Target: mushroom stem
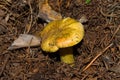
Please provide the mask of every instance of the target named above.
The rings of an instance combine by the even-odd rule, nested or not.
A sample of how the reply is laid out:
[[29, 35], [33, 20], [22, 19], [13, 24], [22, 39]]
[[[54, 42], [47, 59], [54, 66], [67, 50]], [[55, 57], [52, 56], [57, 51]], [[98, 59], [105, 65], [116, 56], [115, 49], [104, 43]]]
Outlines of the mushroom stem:
[[73, 51], [72, 47], [68, 47], [66, 48], [62, 48], [59, 50], [60, 54], [60, 58], [62, 62], [69, 64], [72, 66], [74, 65], [74, 60]]

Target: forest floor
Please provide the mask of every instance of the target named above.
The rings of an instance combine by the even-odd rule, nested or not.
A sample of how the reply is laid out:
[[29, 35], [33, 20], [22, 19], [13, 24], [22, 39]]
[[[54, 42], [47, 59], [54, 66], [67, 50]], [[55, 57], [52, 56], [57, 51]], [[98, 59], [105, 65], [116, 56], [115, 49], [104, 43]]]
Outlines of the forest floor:
[[[74, 49], [75, 65], [74, 67], [70, 67], [70, 66], [64, 63], [60, 62], [59, 56], [58, 52], [54, 53], [50, 53], [43, 52], [41, 48], [39, 47], [23, 48], [9, 51], [8, 48], [19, 35], [25, 33], [25, 30], [28, 25], [32, 26], [31, 27], [29, 33], [29, 34], [33, 34], [37, 31], [41, 31], [44, 27], [43, 27], [45, 22], [42, 22], [38, 16], [39, 12], [39, 8], [38, 6], [39, 0], [0, 0], [0, 80], [120, 80], [120, 0], [93, 0], [89, 3], [85, 3], [85, 0], [49, 0], [49, 4], [52, 8], [54, 10], [60, 13], [64, 17], [70, 17], [75, 19], [78, 20], [83, 16], [87, 17], [87, 22], [83, 24], [85, 29], [85, 35], [82, 41], [78, 44], [73, 47]], [[87, 65], [90, 64], [89, 66]], [[32, 12], [31, 11], [32, 8]]]

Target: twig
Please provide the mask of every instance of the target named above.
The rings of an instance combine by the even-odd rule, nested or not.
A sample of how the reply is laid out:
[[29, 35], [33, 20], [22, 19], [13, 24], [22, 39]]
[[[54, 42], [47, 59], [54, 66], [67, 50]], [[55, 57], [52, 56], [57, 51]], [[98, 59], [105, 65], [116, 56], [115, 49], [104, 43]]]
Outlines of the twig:
[[110, 43], [113, 39], [119, 30], [120, 28], [120, 24], [115, 31], [112, 37], [109, 42]]
[[8, 52], [8, 50], [4, 50], [6, 51], [2, 51], [4, 52], [0, 54], [0, 56], [3, 55], [7, 54]]
[[31, 52], [30, 46], [33, 39], [33, 37], [32, 37], [29, 43], [28, 48], [28, 54], [32, 53]]
[[10, 55], [7, 54], [6, 59], [4, 62], [4, 63], [0, 72], [0, 76], [1, 76], [4, 70], [7, 63], [9, 59]]
[[103, 16], [108, 17], [117, 17], [116, 14], [108, 14], [103, 12], [102, 8], [100, 8], [100, 11]]
[[107, 49], [113, 45], [113, 43], [112, 43], [109, 45], [101, 52], [95, 57], [92, 59], [92, 61], [81, 71], [83, 72], [89, 68], [97, 58], [101, 56]]
[[66, 7], [67, 9], [70, 5], [71, 0], [68, 0], [67, 3]]
[[33, 19], [33, 15], [32, 17], [33, 13], [33, 10], [31, 4], [31, 0], [28, 1], [28, 2], [30, 9], [31, 16], [30, 17], [30, 22], [27, 26], [26, 32], [24, 33], [29, 33], [30, 30], [32, 25]]
[[57, 0], [57, 5], [59, 9], [60, 12], [60, 7], [62, 4], [62, 0]]

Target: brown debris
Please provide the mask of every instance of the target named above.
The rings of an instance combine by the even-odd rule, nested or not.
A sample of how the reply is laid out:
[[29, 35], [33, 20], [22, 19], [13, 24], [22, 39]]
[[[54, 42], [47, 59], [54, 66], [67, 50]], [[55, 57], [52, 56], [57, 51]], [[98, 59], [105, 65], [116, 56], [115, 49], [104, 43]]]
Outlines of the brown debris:
[[[55, 0], [48, 0], [48, 4], [50, 5], [51, 9], [59, 13], [61, 13], [62, 17], [71, 17], [78, 20], [83, 16], [86, 16], [87, 20], [88, 21], [84, 23], [85, 29], [85, 35], [83, 41], [74, 47], [75, 57], [75, 67], [73, 67], [73, 68], [66, 64], [60, 62], [58, 55], [59, 56], [57, 53], [50, 55], [45, 52], [42, 51], [40, 47], [26, 48], [19, 49], [11, 51], [7, 51], [8, 48], [15, 39], [21, 34], [25, 33], [34, 34], [41, 31], [44, 27], [43, 26], [45, 22], [41, 21], [38, 17], [39, 13], [39, 6], [38, 2], [41, 0], [1, 0], [0, 3], [0, 79], [3, 80], [119, 80], [120, 78], [120, 44], [120, 0], [91, 0], [90, 4], [85, 4], [85, 0]], [[94, 58], [94, 62], [83, 72], [82, 71]], [[113, 46], [109, 46], [112, 42]], [[109, 48], [105, 48], [108, 46], [110, 47]], [[96, 55], [101, 55], [97, 57], [96, 56]], [[97, 54], [100, 53], [102, 54]]]

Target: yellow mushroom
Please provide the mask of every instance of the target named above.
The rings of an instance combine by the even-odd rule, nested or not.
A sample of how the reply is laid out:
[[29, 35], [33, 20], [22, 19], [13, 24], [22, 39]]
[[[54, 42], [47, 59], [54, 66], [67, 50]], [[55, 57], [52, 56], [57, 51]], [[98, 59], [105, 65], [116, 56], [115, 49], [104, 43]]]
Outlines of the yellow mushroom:
[[48, 52], [55, 52], [59, 50], [60, 54], [61, 61], [68, 64], [73, 65], [74, 65], [74, 58], [73, 54], [72, 47], [73, 46], [79, 43], [82, 39], [84, 35], [84, 30], [83, 25], [79, 22], [73, 19], [68, 17], [69, 18], [67, 18], [60, 20], [56, 20], [51, 22], [47, 24], [45, 28], [44, 28], [42, 32], [36, 34], [38, 35], [35, 36], [26, 34], [22, 34], [18, 39], [14, 41], [12, 45], [7, 49], [10, 50], [26, 47], [31, 46], [36, 46], [41, 45], [42, 50]]
[[42, 47], [43, 51], [50, 52], [55, 52], [59, 50], [57, 49], [59, 49], [61, 61], [68, 64], [74, 64], [74, 59], [73, 55], [72, 46], [73, 46], [79, 43], [82, 39], [84, 35], [84, 30], [83, 25], [79, 22], [73, 19], [68, 17], [69, 18], [67, 18], [60, 20], [56, 20], [49, 23], [46, 26], [40, 34], [42, 43], [41, 44], [41, 49]]

